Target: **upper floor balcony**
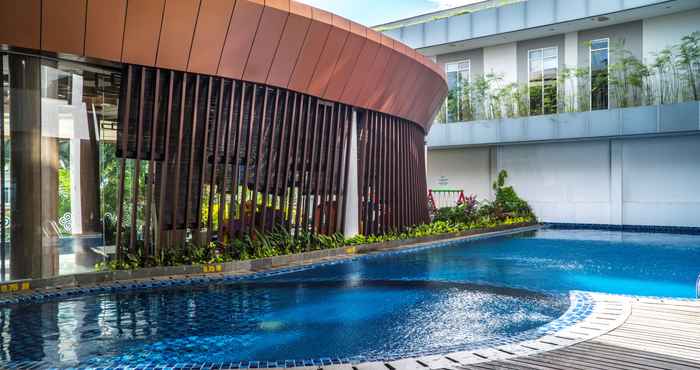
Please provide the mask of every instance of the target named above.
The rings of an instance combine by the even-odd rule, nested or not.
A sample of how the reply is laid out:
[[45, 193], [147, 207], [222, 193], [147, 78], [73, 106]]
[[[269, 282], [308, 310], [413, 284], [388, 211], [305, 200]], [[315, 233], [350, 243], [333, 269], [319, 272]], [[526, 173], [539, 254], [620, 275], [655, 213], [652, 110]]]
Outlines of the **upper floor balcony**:
[[656, 135], [686, 133], [700, 133], [700, 101], [690, 101], [690, 102], [600, 110], [514, 118], [504, 118], [493, 120], [484, 120], [462, 123], [434, 125], [427, 138], [427, 144], [430, 149], [456, 148], [473, 145], [487, 145], [547, 141], [591, 139], [637, 135]]
[[451, 89], [428, 137], [428, 147], [440, 148], [535, 141], [565, 140], [638, 135], [652, 135], [685, 132], [700, 133], [700, 30], [683, 37], [679, 43], [669, 46], [655, 54], [654, 59], [644, 64], [621, 45], [610, 45], [606, 39], [589, 42], [591, 64], [583, 67], [558, 69], [556, 61], [548, 68], [547, 49], [538, 50], [539, 55], [529, 55], [528, 83], [503, 83], [501, 77], [492, 73], [470, 79], [469, 75], [446, 71]]

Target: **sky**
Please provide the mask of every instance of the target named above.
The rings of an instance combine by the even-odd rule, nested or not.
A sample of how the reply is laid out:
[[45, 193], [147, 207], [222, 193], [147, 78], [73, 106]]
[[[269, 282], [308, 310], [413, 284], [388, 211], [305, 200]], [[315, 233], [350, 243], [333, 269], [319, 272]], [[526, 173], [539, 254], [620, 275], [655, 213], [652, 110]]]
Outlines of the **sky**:
[[373, 26], [385, 23], [439, 10], [446, 9], [477, 2], [483, 0], [296, 0], [313, 6], [342, 16], [366, 26]]

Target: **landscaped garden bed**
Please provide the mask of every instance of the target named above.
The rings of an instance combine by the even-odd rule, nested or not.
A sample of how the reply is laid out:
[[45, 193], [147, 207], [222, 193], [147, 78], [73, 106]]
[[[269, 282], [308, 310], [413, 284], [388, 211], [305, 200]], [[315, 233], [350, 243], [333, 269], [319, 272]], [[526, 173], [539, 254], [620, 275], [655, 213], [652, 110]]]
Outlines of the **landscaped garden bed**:
[[406, 229], [400, 232], [390, 232], [379, 235], [359, 235], [346, 239], [340, 234], [329, 236], [302, 233], [296, 237], [283, 229], [267, 234], [257, 233], [227, 242], [213, 242], [203, 246], [191, 242], [167, 249], [157, 258], [128, 255], [122, 260], [112, 260], [96, 265], [96, 272], [33, 280], [30, 285], [32, 289], [39, 288], [69, 287], [107, 282], [138, 279], [213, 273], [247, 273], [281, 267], [308, 264], [327, 258], [346, 258], [356, 254], [390, 249], [411, 247], [418, 244], [521, 228], [537, 225], [537, 220], [529, 205], [517, 195], [513, 188], [506, 185], [507, 173], [502, 171], [493, 185], [495, 200], [477, 201], [473, 195], [455, 206], [433, 210], [432, 222]]

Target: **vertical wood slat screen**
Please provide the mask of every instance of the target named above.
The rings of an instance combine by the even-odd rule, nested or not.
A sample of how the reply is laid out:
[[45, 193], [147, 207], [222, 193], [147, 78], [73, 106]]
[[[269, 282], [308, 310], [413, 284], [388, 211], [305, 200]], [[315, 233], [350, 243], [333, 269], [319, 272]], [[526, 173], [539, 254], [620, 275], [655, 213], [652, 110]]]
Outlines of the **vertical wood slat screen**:
[[130, 65], [125, 66], [116, 154], [120, 162], [117, 216], [117, 243], [120, 253], [135, 249], [138, 244], [153, 245], [151, 252], [171, 244], [182, 243], [188, 235], [203, 241], [215, 236], [219, 238], [238, 237], [253, 231], [270, 231], [279, 226], [296, 233], [303, 231], [330, 234], [342, 231], [347, 168], [349, 154], [351, 107], [287, 90], [234, 80]]
[[405, 120], [380, 113], [367, 111], [358, 128], [358, 156], [360, 232], [366, 235], [387, 233], [393, 231], [399, 231], [405, 227], [429, 222], [429, 215], [427, 205], [427, 192], [424, 150], [424, 133], [417, 125]]
[[[181, 243], [189, 236], [200, 241], [240, 237], [255, 230], [265, 232], [281, 226], [292, 233], [309, 232], [328, 234], [342, 232], [346, 207], [355, 206], [346, 202], [345, 193], [349, 181], [359, 181], [361, 233], [376, 234], [428, 221], [423, 155], [423, 131], [416, 124], [384, 114], [362, 110], [358, 122], [358, 143], [359, 179], [348, 179], [352, 107], [284, 89], [230, 79], [125, 64], [119, 110], [120, 123], [117, 138], [117, 156], [120, 162], [117, 208], [117, 237], [118, 255], [144, 242], [151, 254], [168, 245]], [[131, 187], [127, 186], [126, 178], [131, 178]]]

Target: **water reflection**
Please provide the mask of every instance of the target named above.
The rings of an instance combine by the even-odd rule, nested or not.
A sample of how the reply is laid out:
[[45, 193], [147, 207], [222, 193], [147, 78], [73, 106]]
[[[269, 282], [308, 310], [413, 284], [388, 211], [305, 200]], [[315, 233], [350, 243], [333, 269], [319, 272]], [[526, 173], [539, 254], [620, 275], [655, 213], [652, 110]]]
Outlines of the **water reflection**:
[[2, 336], [0, 358], [1, 362], [41, 361], [44, 366], [112, 366], [122, 364], [188, 362], [225, 362], [254, 359], [271, 361], [302, 358], [376, 356], [442, 348], [480, 341], [533, 328], [560, 316], [567, 306], [567, 298], [539, 295], [521, 291], [452, 283], [396, 281], [358, 281], [349, 285], [343, 281], [288, 283], [256, 281], [250, 283], [177, 289], [173, 288], [149, 292], [82, 297], [64, 301], [2, 308]]
[[0, 280], [38, 278], [89, 271], [111, 251], [113, 229], [110, 217], [116, 203], [116, 159], [113, 153], [116, 140], [117, 116], [121, 73], [112, 69], [34, 56], [0, 52], [0, 120], [2, 127], [0, 138], [0, 226]]

